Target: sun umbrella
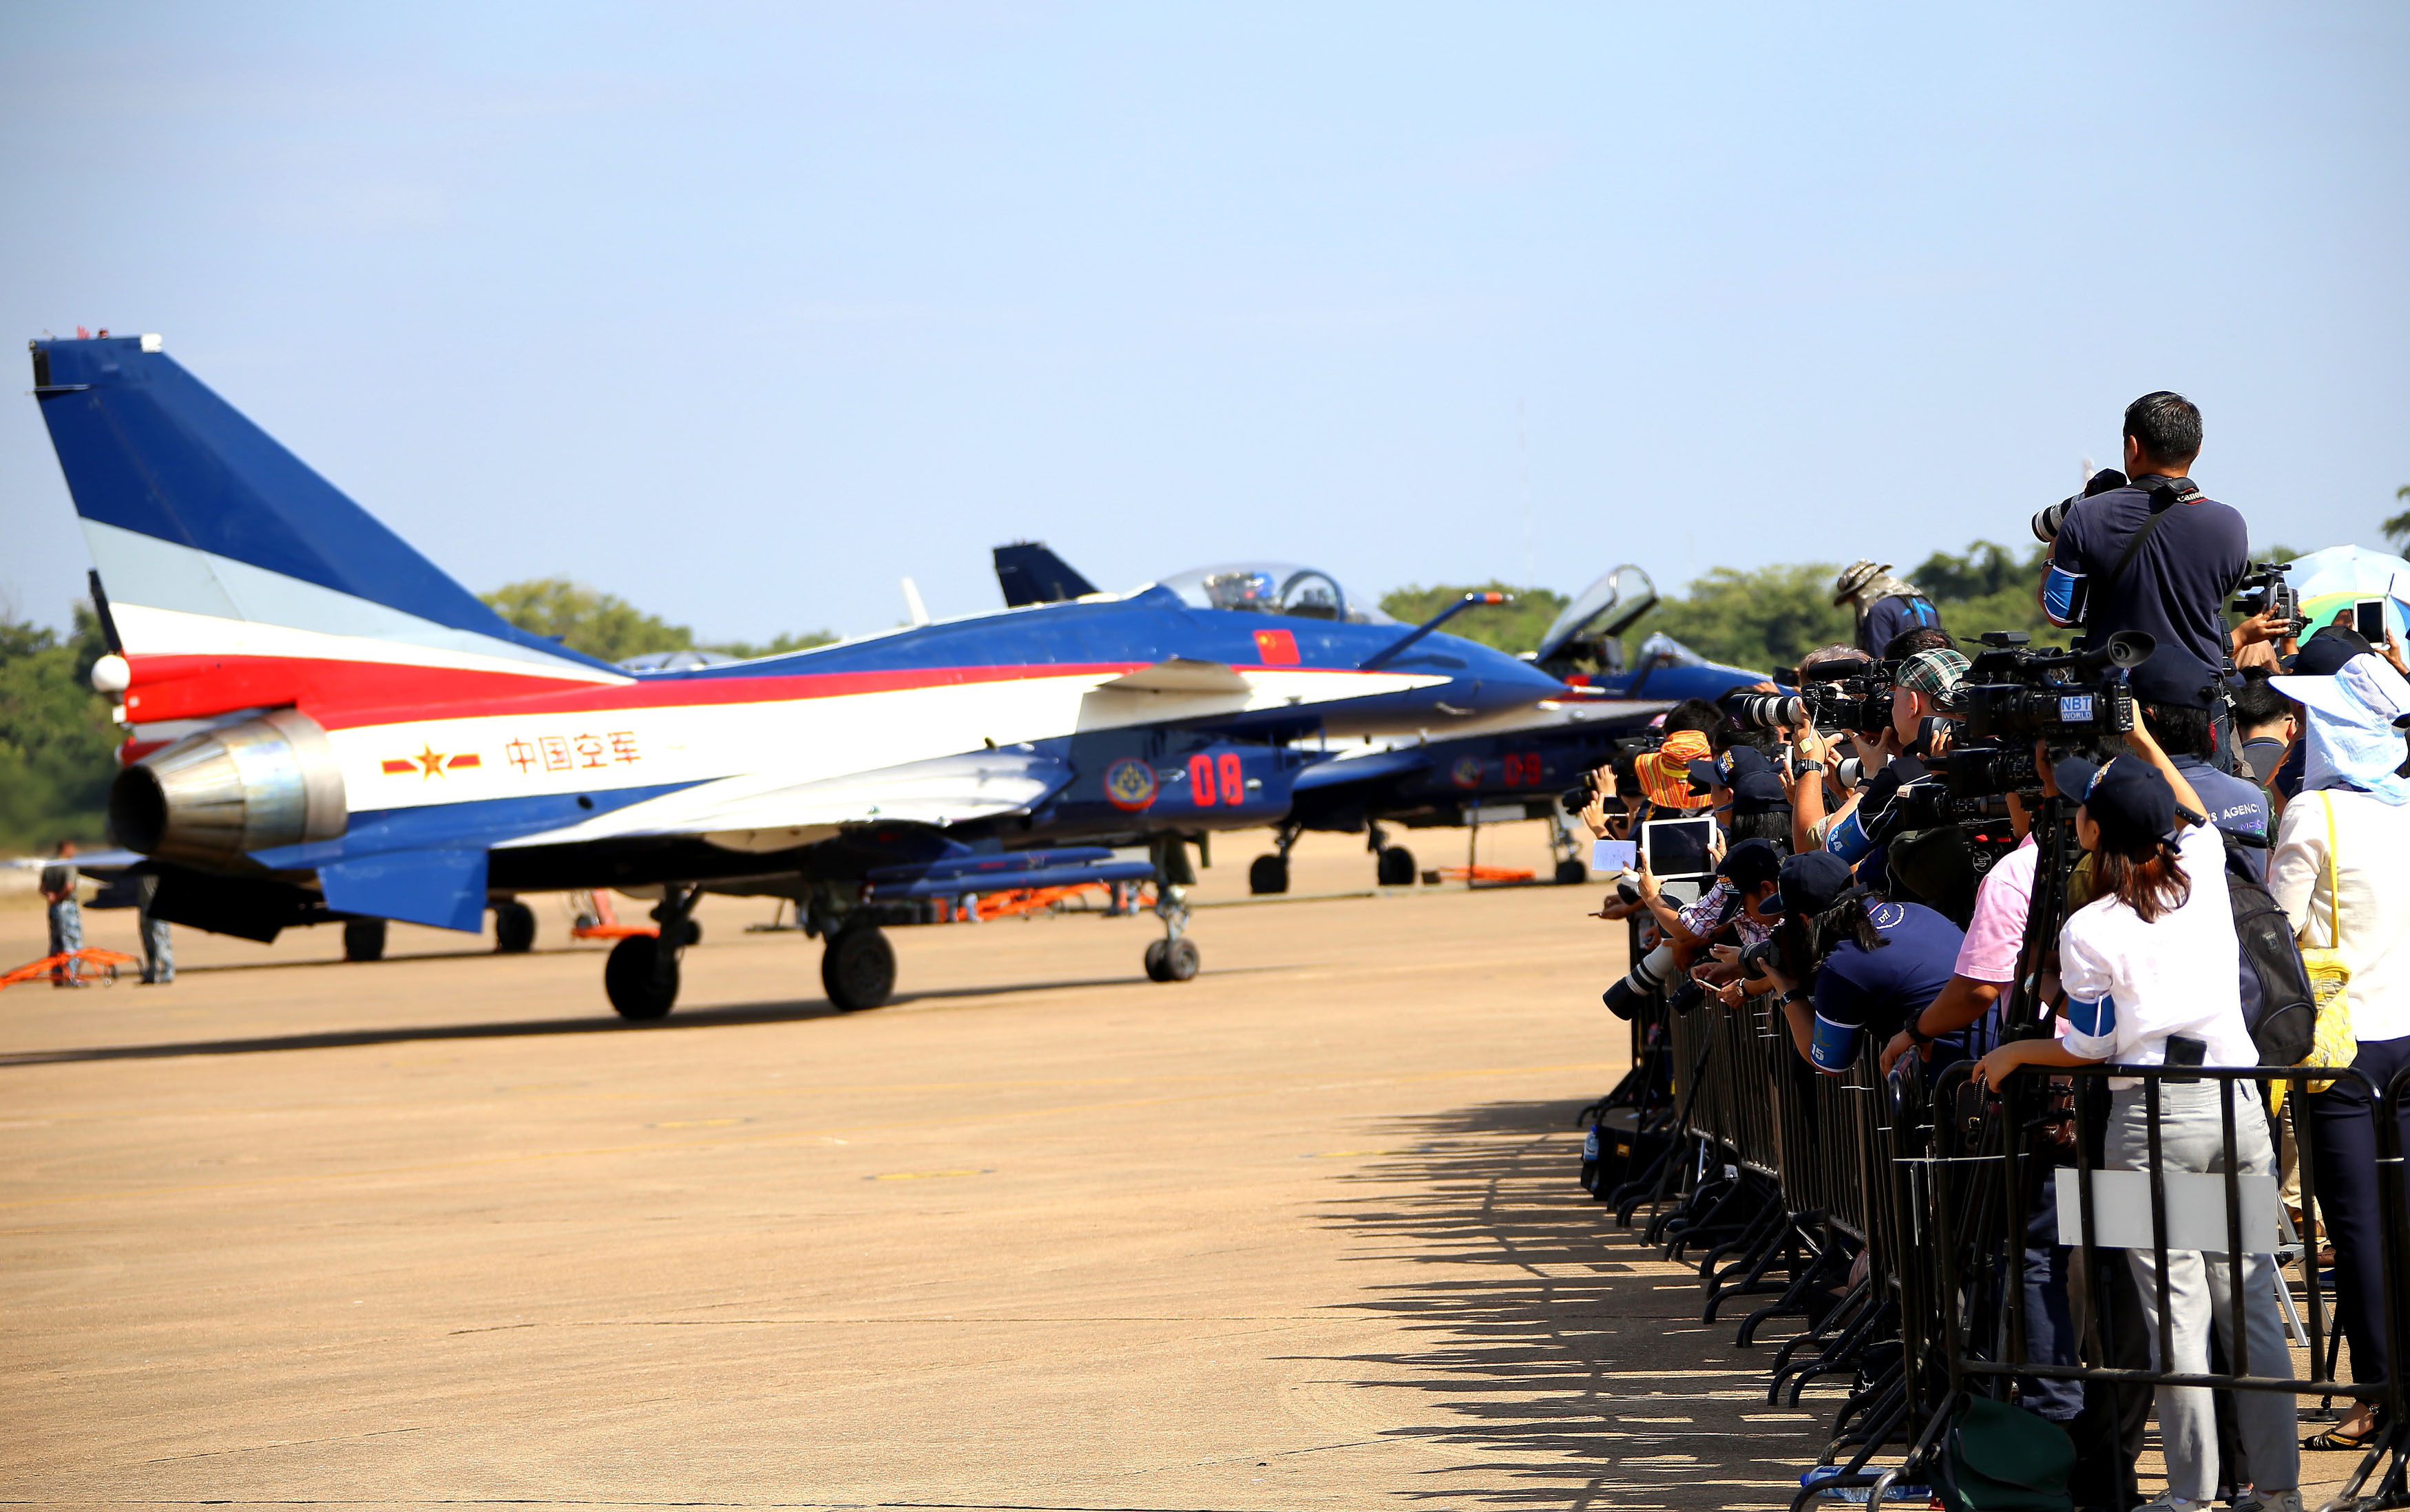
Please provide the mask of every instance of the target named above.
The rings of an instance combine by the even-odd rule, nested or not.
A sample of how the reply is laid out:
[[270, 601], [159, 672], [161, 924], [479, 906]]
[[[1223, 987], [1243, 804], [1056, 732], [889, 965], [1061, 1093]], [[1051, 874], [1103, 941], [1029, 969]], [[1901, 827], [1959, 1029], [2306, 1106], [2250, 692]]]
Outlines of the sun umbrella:
[[2359, 599], [2378, 598], [2388, 600], [2387, 614], [2389, 630], [2410, 641], [2403, 629], [2410, 624], [2410, 560], [2355, 545], [2342, 545], [2313, 552], [2292, 561], [2288, 579], [2300, 595], [2301, 612], [2315, 629], [2330, 624], [2338, 613], [2347, 613]]

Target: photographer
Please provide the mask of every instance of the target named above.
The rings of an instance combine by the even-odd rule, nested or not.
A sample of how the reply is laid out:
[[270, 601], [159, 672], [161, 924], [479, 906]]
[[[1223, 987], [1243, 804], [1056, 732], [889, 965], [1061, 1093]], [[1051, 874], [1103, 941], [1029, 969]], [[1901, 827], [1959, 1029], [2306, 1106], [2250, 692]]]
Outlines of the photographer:
[[1883, 816], [1901, 786], [1927, 776], [1926, 761], [1946, 754], [1949, 744], [1948, 721], [1956, 719], [1957, 691], [1971, 663], [1954, 649], [1935, 648], [1922, 651], [1901, 662], [1894, 675], [1892, 725], [1871, 745], [1854, 735], [1863, 767], [1871, 774], [1826, 826], [1822, 848], [1854, 866], [1867, 866], [1866, 876], [1881, 879], [1888, 858], [1882, 848], [1890, 834]]
[[[2234, 959], [2238, 945], [2228, 905], [2223, 843], [2214, 828], [2185, 825], [2206, 805], [2141, 724], [2125, 735], [2133, 751], [2098, 767], [2077, 757], [2059, 762], [2053, 778], [2062, 792], [2084, 795], [2074, 820], [2078, 843], [2093, 854], [2099, 895], [2071, 915], [2059, 934], [2068, 1030], [2063, 1038], [2011, 1040], [1983, 1056], [1975, 1075], [1996, 1088], [2023, 1066], [2069, 1067], [2091, 1064], [2256, 1066], [2260, 1059], [2243, 1020]], [[2156, 1345], [2158, 1277], [2153, 1250], [2128, 1248], [2156, 1370], [2206, 1374], [2213, 1319], [2233, 1359], [2236, 1329], [2244, 1329], [2255, 1374], [2291, 1376], [2292, 1364], [2275, 1299], [2272, 1255], [2243, 1256], [2244, 1318], [2225, 1316], [2230, 1258], [2170, 1248], [2167, 1281], [2173, 1358], [2161, 1359]], [[2165, 1081], [2154, 1088], [2113, 1082], [2106, 1148], [2111, 1168], [2141, 1170], [2157, 1169], [2202, 1173], [2226, 1169], [2219, 1083]], [[2214, 1497], [2218, 1473], [2215, 1409], [2208, 1388], [2161, 1386], [2155, 1389], [2170, 1488], [2156, 1505], [2185, 1511]], [[2274, 1392], [2243, 1391], [2231, 1403], [2262, 1507], [2299, 1508], [2294, 1403]], [[2273, 1176], [2275, 1160], [2256, 1083], [2235, 1083], [2235, 1157], [2245, 1173]]]
[[1894, 656], [1887, 648], [1901, 634], [1916, 629], [1940, 626], [1939, 616], [1929, 599], [1910, 584], [1891, 575], [1892, 564], [1878, 564], [1870, 559], [1859, 559], [1843, 571], [1835, 582], [1834, 606], [1851, 605], [1855, 615], [1855, 646], [1869, 656]]
[[2054, 547], [2039, 600], [2054, 625], [2083, 628], [2088, 644], [2127, 630], [2149, 632], [2160, 646], [2178, 646], [2207, 665], [2222, 667], [2234, 644], [2224, 621], [2225, 600], [2249, 568], [2246, 523], [2236, 510], [2203, 496], [2186, 474], [2201, 447], [2200, 412], [2181, 395], [2162, 390], [2136, 400], [2124, 414], [2125, 478], [2116, 485], [2041, 512], [2034, 520], [2035, 534]]
[[1728, 747], [1712, 760], [1691, 763], [1692, 792], [1705, 794], [1729, 845], [1755, 837], [1788, 845], [1791, 828], [1790, 797], [1778, 771], [1764, 752], [1751, 746], [1735, 744]]
[[[1964, 936], [1953, 923], [1921, 904], [1887, 902], [1852, 881], [1847, 865], [1827, 851], [1814, 851], [1787, 858], [1779, 868], [1776, 892], [1760, 909], [1780, 916], [1778, 960], [1767, 962], [1767, 974], [1782, 993], [1783, 1010], [1796, 1052], [1821, 1071], [1839, 1076], [1849, 1070], [1866, 1036], [1886, 1040], [1932, 1004], [1949, 981]], [[1964, 1050], [1961, 1037], [1943, 1037], [1954, 1055]]]
[[2241, 682], [2231, 694], [2231, 706], [2240, 747], [2237, 775], [2247, 775], [2262, 788], [2275, 810], [2281, 813], [2285, 796], [2271, 786], [2298, 733], [2293, 704], [2270, 686], [2270, 673], [2265, 668], [2244, 668]]

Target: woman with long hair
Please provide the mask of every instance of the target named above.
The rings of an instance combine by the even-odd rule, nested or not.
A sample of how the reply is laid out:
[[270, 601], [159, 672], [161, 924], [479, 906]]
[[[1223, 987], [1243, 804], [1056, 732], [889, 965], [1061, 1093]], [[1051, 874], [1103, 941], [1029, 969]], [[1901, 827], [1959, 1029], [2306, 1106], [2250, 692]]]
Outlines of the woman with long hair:
[[[2221, 835], [2212, 826], [2184, 821], [2203, 811], [2200, 797], [2141, 724], [2125, 736], [2134, 751], [2101, 765], [2069, 758], [2052, 773], [2061, 794], [2083, 799], [2074, 820], [2078, 842], [2094, 856], [2095, 897], [2069, 918], [2058, 938], [2066, 1018], [2061, 1038], [2011, 1040], [1982, 1057], [1976, 1077], [1996, 1088], [2020, 1068], [2093, 1065], [2256, 1067], [2260, 1059], [2243, 1021]], [[2169, 1248], [2166, 1286], [2172, 1359], [2156, 1359], [2160, 1289], [2153, 1248], [2127, 1248], [2157, 1369], [2168, 1374], [2207, 1374], [2213, 1320], [2232, 1360], [2241, 1330], [2253, 1375], [2291, 1377], [2291, 1355], [2276, 1302], [2272, 1253], [2242, 1256], [2243, 1318], [2229, 1316], [2234, 1258]], [[2155, 1391], [2169, 1487], [2148, 1508], [2187, 1512], [2214, 1497], [2218, 1476], [2216, 1414], [2212, 1389], [2161, 1385]], [[2236, 1391], [2232, 1405], [2260, 1505], [2267, 1512], [2300, 1512], [2294, 1400], [2279, 1391]], [[2221, 1081], [2165, 1081], [2157, 1086], [2159, 1169], [2207, 1173], [2226, 1170]], [[2149, 1170], [2152, 1151], [2149, 1091], [2139, 1078], [2112, 1078], [2105, 1161], [2112, 1169]], [[2245, 1174], [2273, 1175], [2276, 1162], [2255, 1083], [2234, 1083], [2235, 1166]]]

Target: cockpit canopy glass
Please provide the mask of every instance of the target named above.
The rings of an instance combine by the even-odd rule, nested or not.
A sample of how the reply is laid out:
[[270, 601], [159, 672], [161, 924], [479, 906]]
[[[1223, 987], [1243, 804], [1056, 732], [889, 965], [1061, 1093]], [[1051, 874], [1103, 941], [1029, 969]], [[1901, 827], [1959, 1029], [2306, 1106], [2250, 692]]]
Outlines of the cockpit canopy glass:
[[1397, 622], [1372, 605], [1352, 600], [1334, 577], [1317, 569], [1279, 562], [1242, 562], [1195, 569], [1162, 579], [1161, 584], [1194, 607], [1365, 624], [1391, 624]]
[[1600, 577], [1576, 596], [1543, 634], [1536, 655], [1543, 662], [1560, 653], [1572, 641], [1614, 611], [1619, 618], [1623, 612], [1653, 603], [1657, 597], [1652, 582], [1642, 569], [1626, 564]]

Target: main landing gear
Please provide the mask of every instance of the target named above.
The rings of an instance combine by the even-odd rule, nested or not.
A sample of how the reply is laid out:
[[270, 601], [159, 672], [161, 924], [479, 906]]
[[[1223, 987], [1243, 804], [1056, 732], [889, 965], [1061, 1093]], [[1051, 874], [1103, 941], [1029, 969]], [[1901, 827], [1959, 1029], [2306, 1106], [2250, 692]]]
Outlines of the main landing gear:
[[1387, 846], [1386, 834], [1377, 823], [1368, 824], [1368, 849], [1376, 855], [1376, 883], [1385, 887], [1414, 886], [1416, 875], [1416, 858], [1404, 846]]
[[660, 926], [657, 936], [632, 935], [619, 940], [605, 962], [604, 983], [607, 997], [621, 1017], [633, 1021], [652, 1021], [666, 1017], [675, 1004], [680, 985], [679, 954], [697, 934], [690, 916], [701, 894], [701, 888], [667, 885], [651, 915]]
[[1166, 938], [1150, 943], [1143, 954], [1145, 972], [1150, 980], [1160, 982], [1192, 981], [1200, 969], [1201, 954], [1194, 941], [1183, 936], [1190, 910], [1185, 902], [1183, 890], [1174, 883], [1159, 886], [1155, 912], [1165, 922]]
[[387, 921], [380, 918], [357, 918], [345, 921], [343, 928], [344, 959], [348, 962], [372, 962], [382, 959], [385, 950], [387, 935]]
[[830, 1002], [842, 1012], [854, 1012], [883, 1006], [893, 996], [896, 973], [895, 952], [882, 931], [875, 923], [843, 924], [827, 937], [820, 964], [821, 981]]
[[1575, 835], [1573, 818], [1559, 806], [1551, 813], [1550, 848], [1555, 856], [1554, 880], [1558, 885], [1579, 885], [1589, 880], [1590, 869], [1584, 855], [1584, 835]]
[[537, 933], [537, 920], [533, 909], [524, 902], [514, 898], [493, 903], [495, 948], [497, 953], [525, 953], [531, 951]]

